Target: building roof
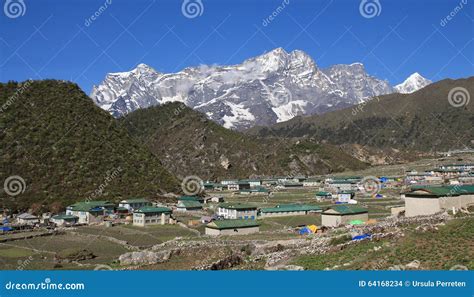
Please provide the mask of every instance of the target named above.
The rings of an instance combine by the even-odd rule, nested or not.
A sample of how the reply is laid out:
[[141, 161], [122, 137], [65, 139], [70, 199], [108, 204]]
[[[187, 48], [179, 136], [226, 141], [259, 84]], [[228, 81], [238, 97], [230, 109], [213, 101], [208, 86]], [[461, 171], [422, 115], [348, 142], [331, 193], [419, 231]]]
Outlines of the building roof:
[[323, 210], [318, 206], [314, 205], [291, 204], [283, 204], [281, 205], [276, 205], [275, 207], [269, 208], [262, 208], [259, 210], [263, 213], [286, 212], [290, 212], [307, 211], [319, 211]]
[[17, 218], [22, 219], [27, 219], [25, 220], [32, 219], [38, 219], [38, 217], [28, 213], [23, 213], [19, 215], [18, 214]]
[[78, 218], [77, 216], [64, 214], [58, 214], [60, 215], [56, 215], [51, 218], [53, 219], [58, 220], [62, 219], [65, 220], [70, 220], [74, 219], [77, 220]]
[[246, 182], [244, 183], [251, 182], [261, 182], [261, 180], [257, 179], [241, 179], [243, 180], [239, 180], [239, 182]]
[[257, 227], [260, 225], [254, 220], [242, 220], [237, 219], [233, 220], [216, 220], [206, 225], [208, 228], [221, 230], [226, 229], [246, 228], [253, 227]]
[[259, 188], [248, 189], [244, 189], [240, 190], [240, 192], [244, 192], [259, 193], [267, 193], [268, 191], [268, 189], [261, 187], [257, 187]]
[[331, 184], [356, 184], [356, 181], [350, 180], [334, 180], [329, 183]]
[[106, 207], [111, 207], [116, 206], [112, 203], [108, 201], [85, 201], [83, 202], [78, 202], [72, 205], [68, 206], [69, 209], [75, 211], [90, 211], [95, 208]]
[[179, 201], [177, 205], [177, 207], [182, 208], [202, 208], [202, 204], [200, 202], [196, 201], [189, 200], [185, 200], [183, 201]]
[[328, 209], [323, 212], [323, 214], [336, 214], [345, 215], [356, 214], [367, 213], [368, 209], [365, 208], [352, 205], [335, 205], [328, 208]]
[[357, 182], [363, 179], [359, 176], [334, 176], [330, 178], [333, 182], [348, 181]]
[[204, 198], [197, 196], [180, 196], [178, 199], [178, 201], [197, 201], [195, 202], [203, 201], [204, 199]]
[[173, 211], [170, 209], [165, 207], [161, 207], [145, 206], [133, 212], [136, 213], [170, 213]]
[[316, 193], [316, 196], [332, 196], [332, 194], [328, 192], [322, 191], [320, 191]]
[[223, 203], [219, 204], [220, 209], [221, 208], [230, 209], [242, 210], [249, 209], [257, 209], [257, 207], [253, 205], [240, 203], [233, 203], [227, 202], [229, 203]]
[[474, 194], [474, 185], [455, 185], [451, 186], [428, 186], [412, 187], [410, 192], [405, 193], [406, 196], [411, 197], [421, 197], [419, 198], [428, 197], [426, 198], [432, 197], [436, 198], [441, 197], [458, 196], [464, 194]]
[[135, 198], [133, 199], [126, 199], [119, 202], [122, 203], [129, 203], [127, 204], [134, 203], [149, 203], [149, 200], [148, 200], [144, 198]]

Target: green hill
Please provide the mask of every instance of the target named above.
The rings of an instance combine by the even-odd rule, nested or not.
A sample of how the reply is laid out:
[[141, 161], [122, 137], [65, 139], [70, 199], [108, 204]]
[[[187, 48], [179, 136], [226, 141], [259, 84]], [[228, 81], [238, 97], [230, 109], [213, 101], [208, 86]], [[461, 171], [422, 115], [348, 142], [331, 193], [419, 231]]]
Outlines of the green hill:
[[359, 161], [342, 152], [339, 148], [329, 145], [317, 144], [310, 141], [301, 141], [282, 139], [265, 139], [248, 136], [239, 132], [229, 130], [209, 120], [202, 114], [191, 109], [180, 103], [168, 103], [161, 106], [138, 110], [119, 120], [138, 141], [148, 146], [160, 159], [169, 171], [179, 176], [197, 175], [204, 179], [211, 179], [228, 177], [239, 178], [248, 177], [254, 175], [279, 175], [318, 174], [342, 171], [346, 169], [359, 169], [364, 168], [368, 165]]
[[21, 83], [11, 82], [0, 85], [0, 149], [1, 153], [0, 166], [0, 180], [2, 184], [8, 177], [17, 175], [24, 179], [26, 186], [23, 193], [13, 197], [5, 192], [3, 186], [0, 195], [2, 203], [1, 207], [27, 207], [34, 202], [45, 205], [55, 202], [68, 203], [84, 199], [117, 200], [124, 197], [155, 197], [160, 193], [179, 189], [179, 183], [162, 165], [158, 159], [144, 147], [132, 139], [125, 130], [107, 113], [94, 105], [92, 101], [76, 84], [59, 81], [47, 80]]
[[432, 84], [412, 94], [392, 94], [373, 98], [365, 103], [338, 111], [316, 116], [300, 117], [269, 127], [258, 127], [250, 129], [247, 133], [254, 135], [269, 137], [292, 137], [310, 139], [312, 138], [338, 145], [347, 144], [357, 144], [375, 148], [394, 148], [399, 150], [433, 152], [472, 147], [474, 139], [474, 101], [457, 107], [450, 104], [448, 97], [450, 91], [457, 87], [465, 88], [471, 97], [474, 96], [474, 77], [466, 79], [445, 80]]

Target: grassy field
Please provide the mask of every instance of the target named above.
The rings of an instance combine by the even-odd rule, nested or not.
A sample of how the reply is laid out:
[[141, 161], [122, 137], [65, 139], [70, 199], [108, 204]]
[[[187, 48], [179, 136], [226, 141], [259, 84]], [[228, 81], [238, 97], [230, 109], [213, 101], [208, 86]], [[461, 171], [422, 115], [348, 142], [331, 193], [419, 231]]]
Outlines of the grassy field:
[[321, 225], [321, 217], [318, 213], [317, 215], [307, 215], [295, 216], [277, 217], [273, 217], [261, 219], [258, 220], [261, 225], [260, 228], [261, 231], [269, 231], [281, 229], [294, 228], [298, 226], [307, 225]]
[[133, 246], [143, 247], [155, 245], [175, 238], [176, 237], [195, 237], [195, 234], [187, 229], [177, 225], [159, 225], [143, 227], [139, 227], [127, 225], [121, 225], [107, 228], [102, 226], [84, 226], [77, 229], [77, 232], [86, 234], [107, 236], [122, 240]]
[[[385, 240], [377, 242], [364, 242], [347, 248], [341, 251], [321, 255], [307, 256], [303, 256], [295, 260], [294, 264], [303, 266], [305, 269], [318, 270], [322, 270], [326, 268], [331, 268], [337, 265], [337, 269], [360, 270], [388, 269], [397, 265], [405, 265], [415, 260], [419, 260], [421, 264], [420, 269], [433, 270], [448, 270], [456, 265], [462, 265], [471, 270], [474, 269], [474, 247], [472, 239], [474, 238], [474, 218], [467, 219], [459, 219], [451, 221], [445, 226], [440, 227], [438, 231], [426, 232], [423, 233], [412, 230], [407, 232], [404, 238], [392, 241], [390, 240]], [[373, 250], [376, 247], [382, 247], [377, 251]]]
[[84, 262], [93, 264], [98, 263], [107, 263], [113, 261], [120, 255], [128, 251], [121, 245], [107, 240], [98, 238], [94, 239], [78, 235], [68, 234], [58, 235], [47, 237], [41, 237], [17, 241], [13, 241], [10, 245], [20, 248], [34, 249], [46, 253], [52, 254], [61, 252], [70, 249], [86, 249], [92, 252], [97, 257], [93, 259], [84, 261]]

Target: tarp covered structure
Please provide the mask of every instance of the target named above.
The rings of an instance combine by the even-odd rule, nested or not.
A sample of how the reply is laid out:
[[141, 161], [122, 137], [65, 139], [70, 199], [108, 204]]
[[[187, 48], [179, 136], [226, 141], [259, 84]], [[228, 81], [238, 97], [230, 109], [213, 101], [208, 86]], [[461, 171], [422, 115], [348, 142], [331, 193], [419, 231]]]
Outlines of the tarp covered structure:
[[371, 238], [371, 234], [361, 234], [363, 235], [358, 235], [353, 237], [352, 240], [361, 240], [369, 238]]

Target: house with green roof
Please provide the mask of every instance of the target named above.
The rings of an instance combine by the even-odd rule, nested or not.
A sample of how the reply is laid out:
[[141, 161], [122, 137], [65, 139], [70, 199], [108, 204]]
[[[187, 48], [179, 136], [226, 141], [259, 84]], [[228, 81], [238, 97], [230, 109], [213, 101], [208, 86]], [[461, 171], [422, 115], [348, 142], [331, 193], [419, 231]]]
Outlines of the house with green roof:
[[133, 212], [133, 211], [142, 207], [149, 206], [153, 205], [152, 204], [150, 201], [144, 198], [135, 198], [133, 199], [126, 199], [119, 202], [119, 207], [121, 207], [126, 208], [129, 212]]
[[260, 179], [243, 179], [239, 181], [239, 185], [240, 183], [244, 183], [246, 184], [248, 183], [251, 188], [254, 187], [258, 187], [262, 185], [262, 183]]
[[217, 211], [217, 215], [225, 218], [226, 219], [233, 219], [254, 220], [257, 218], [257, 207], [253, 205], [241, 203], [223, 203], [218, 206]]
[[204, 189], [207, 190], [222, 191], [223, 189], [223, 185], [220, 183], [208, 182], [204, 182], [203, 185]]
[[291, 216], [302, 215], [306, 215], [310, 213], [318, 213], [323, 211], [319, 206], [315, 205], [295, 204], [281, 204], [274, 207], [265, 208], [261, 208], [259, 213], [261, 218], [272, 217]]
[[426, 215], [430, 215], [444, 211], [451, 210], [456, 211], [462, 208], [466, 208], [474, 204], [474, 185], [454, 185], [450, 186], [426, 186], [412, 187], [411, 191], [405, 193], [405, 216], [409, 217]]
[[49, 221], [57, 226], [71, 226], [75, 225], [78, 221], [79, 219], [77, 216], [64, 214], [57, 214], [59, 215], [55, 215], [50, 218]]
[[80, 224], [88, 224], [96, 222], [101, 222], [105, 216], [114, 213], [115, 204], [111, 202], [107, 201], [85, 201], [83, 202], [78, 202], [67, 207], [66, 210], [66, 215], [71, 215], [79, 217], [78, 222]]
[[181, 200], [177, 203], [177, 207], [176, 210], [179, 211], [185, 212], [190, 211], [198, 211], [202, 209], [202, 205], [200, 202], [191, 200]]
[[312, 178], [307, 178], [307, 179], [303, 181], [303, 187], [319, 187], [321, 185], [321, 181], [320, 179]]
[[332, 193], [324, 191], [320, 191], [316, 193], [315, 196], [318, 201], [322, 201], [324, 200], [331, 199], [333, 198]]
[[254, 220], [247, 220], [234, 219], [230, 220], [215, 220], [205, 226], [205, 234], [210, 236], [229, 235], [237, 235], [250, 234], [254, 233], [259, 232], [259, 224]]
[[162, 225], [169, 224], [172, 219], [171, 217], [172, 211], [171, 209], [166, 207], [145, 206], [133, 212], [133, 226], [139, 226], [143, 227], [149, 225]]
[[359, 220], [364, 222], [368, 221], [368, 209], [356, 205], [343, 204], [333, 205], [321, 213], [321, 221], [323, 226], [330, 227], [337, 227], [337, 226], [349, 224], [349, 222], [355, 220]]
[[358, 188], [358, 181], [355, 179], [333, 179], [328, 182], [326, 186], [329, 190], [337, 192], [344, 191], [356, 191]]
[[183, 201], [192, 201], [202, 203], [204, 203], [205, 198], [198, 196], [181, 196], [178, 198], [178, 202]]
[[269, 193], [268, 189], [267, 189], [263, 187], [254, 187], [256, 188], [245, 189], [241, 189], [239, 192], [240, 194], [247, 195], [268, 195]]

